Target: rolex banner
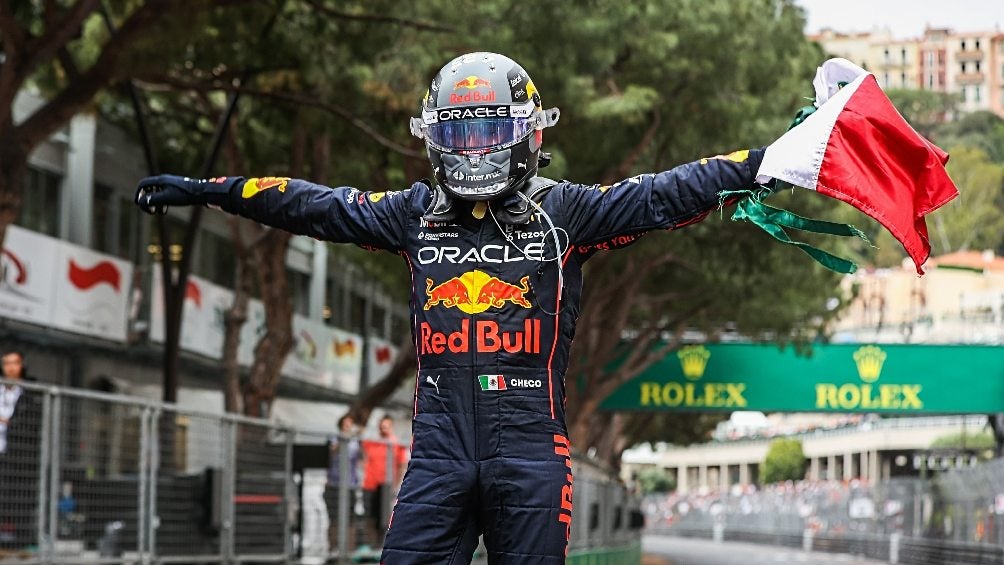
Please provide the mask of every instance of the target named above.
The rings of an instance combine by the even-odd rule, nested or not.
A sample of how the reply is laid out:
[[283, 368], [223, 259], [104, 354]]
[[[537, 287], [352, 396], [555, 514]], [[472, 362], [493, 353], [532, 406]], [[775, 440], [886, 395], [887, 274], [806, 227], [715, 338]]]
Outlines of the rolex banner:
[[876, 412], [904, 414], [1004, 412], [1004, 347], [994, 346], [884, 344], [880, 345], [813, 345], [811, 356], [798, 355], [792, 348], [781, 349], [770, 345], [737, 344], [688, 345], [672, 353], [614, 392], [601, 405], [602, 409], [633, 410], [732, 411], [739, 410], [805, 412]]

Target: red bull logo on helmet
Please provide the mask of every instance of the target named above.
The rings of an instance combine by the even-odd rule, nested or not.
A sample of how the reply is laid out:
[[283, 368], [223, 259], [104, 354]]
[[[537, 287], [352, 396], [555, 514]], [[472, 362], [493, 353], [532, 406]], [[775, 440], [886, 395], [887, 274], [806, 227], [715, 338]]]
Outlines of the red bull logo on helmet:
[[453, 90], [459, 90], [463, 88], [470, 90], [481, 88], [487, 88], [491, 90], [492, 86], [489, 80], [472, 75], [471, 75], [455, 83]]
[[[455, 92], [451, 93], [449, 101], [451, 104], [468, 103], [490, 103], [496, 101], [496, 94], [492, 87], [491, 83], [486, 79], [471, 75], [455, 83], [453, 89]], [[478, 89], [488, 89], [488, 92], [479, 92]], [[467, 92], [457, 95], [456, 91]]]
[[517, 286], [478, 270], [473, 270], [438, 284], [427, 278], [427, 300], [422, 309], [429, 310], [434, 306], [455, 307], [468, 314], [476, 314], [491, 308], [503, 308], [507, 303], [529, 309], [532, 305], [526, 297], [529, 290], [528, 277], [522, 277]]

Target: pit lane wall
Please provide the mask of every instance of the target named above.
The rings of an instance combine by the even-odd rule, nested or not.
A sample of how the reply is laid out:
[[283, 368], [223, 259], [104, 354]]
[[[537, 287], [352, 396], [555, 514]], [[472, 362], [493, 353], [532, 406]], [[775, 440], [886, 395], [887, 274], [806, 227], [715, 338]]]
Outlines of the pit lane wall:
[[[9, 385], [18, 387], [14, 412], [0, 434], [0, 562], [20, 564], [163, 563], [268, 563], [305, 564], [375, 562], [399, 483], [407, 446], [362, 438], [362, 452], [387, 454], [386, 485], [380, 496], [368, 496], [346, 471], [362, 461], [349, 459], [352, 450], [336, 448], [355, 438], [332, 438], [332, 431], [294, 428], [232, 414], [216, 414], [142, 398], [0, 379], [7, 406]], [[616, 565], [639, 564], [642, 518], [639, 502], [623, 486], [612, 471], [582, 457], [573, 457], [574, 480], [572, 521], [568, 563]], [[327, 477], [336, 464], [340, 480], [332, 487]]]
[[1004, 459], [996, 459], [973, 467], [945, 471], [929, 479], [899, 478], [873, 484], [863, 481], [801, 481], [746, 488], [736, 487], [725, 492], [707, 490], [681, 495], [671, 494], [646, 497], [642, 504], [648, 533], [785, 546], [814, 551], [854, 554], [893, 563], [917, 565], [951, 564], [958, 565], [1004, 565]]

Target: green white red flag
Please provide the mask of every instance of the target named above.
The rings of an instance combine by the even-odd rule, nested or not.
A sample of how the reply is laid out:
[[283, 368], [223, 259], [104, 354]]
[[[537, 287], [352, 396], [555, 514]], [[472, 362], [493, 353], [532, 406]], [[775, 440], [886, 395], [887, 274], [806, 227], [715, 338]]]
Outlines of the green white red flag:
[[772, 178], [822, 193], [850, 204], [881, 223], [900, 242], [915, 264], [918, 274], [923, 274], [922, 265], [931, 253], [925, 216], [957, 196], [959, 192], [945, 170], [948, 154], [917, 133], [899, 113], [881, 89], [872, 74], [844, 59], [830, 59], [819, 68], [814, 83], [817, 110], [768, 147], [757, 176], [758, 183], [766, 183]]

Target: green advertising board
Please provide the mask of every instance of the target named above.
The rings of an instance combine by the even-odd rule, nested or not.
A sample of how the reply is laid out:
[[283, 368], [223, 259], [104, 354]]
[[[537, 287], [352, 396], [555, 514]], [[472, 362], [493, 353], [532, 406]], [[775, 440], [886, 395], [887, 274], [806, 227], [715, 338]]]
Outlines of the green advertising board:
[[671, 353], [606, 398], [600, 408], [612, 410], [768, 411], [877, 412], [905, 414], [956, 413], [1004, 413], [1004, 347], [956, 345], [864, 345], [858, 344], [814, 345], [809, 356], [799, 355], [790, 347], [783, 349], [770, 345], [741, 344], [688, 345]]

